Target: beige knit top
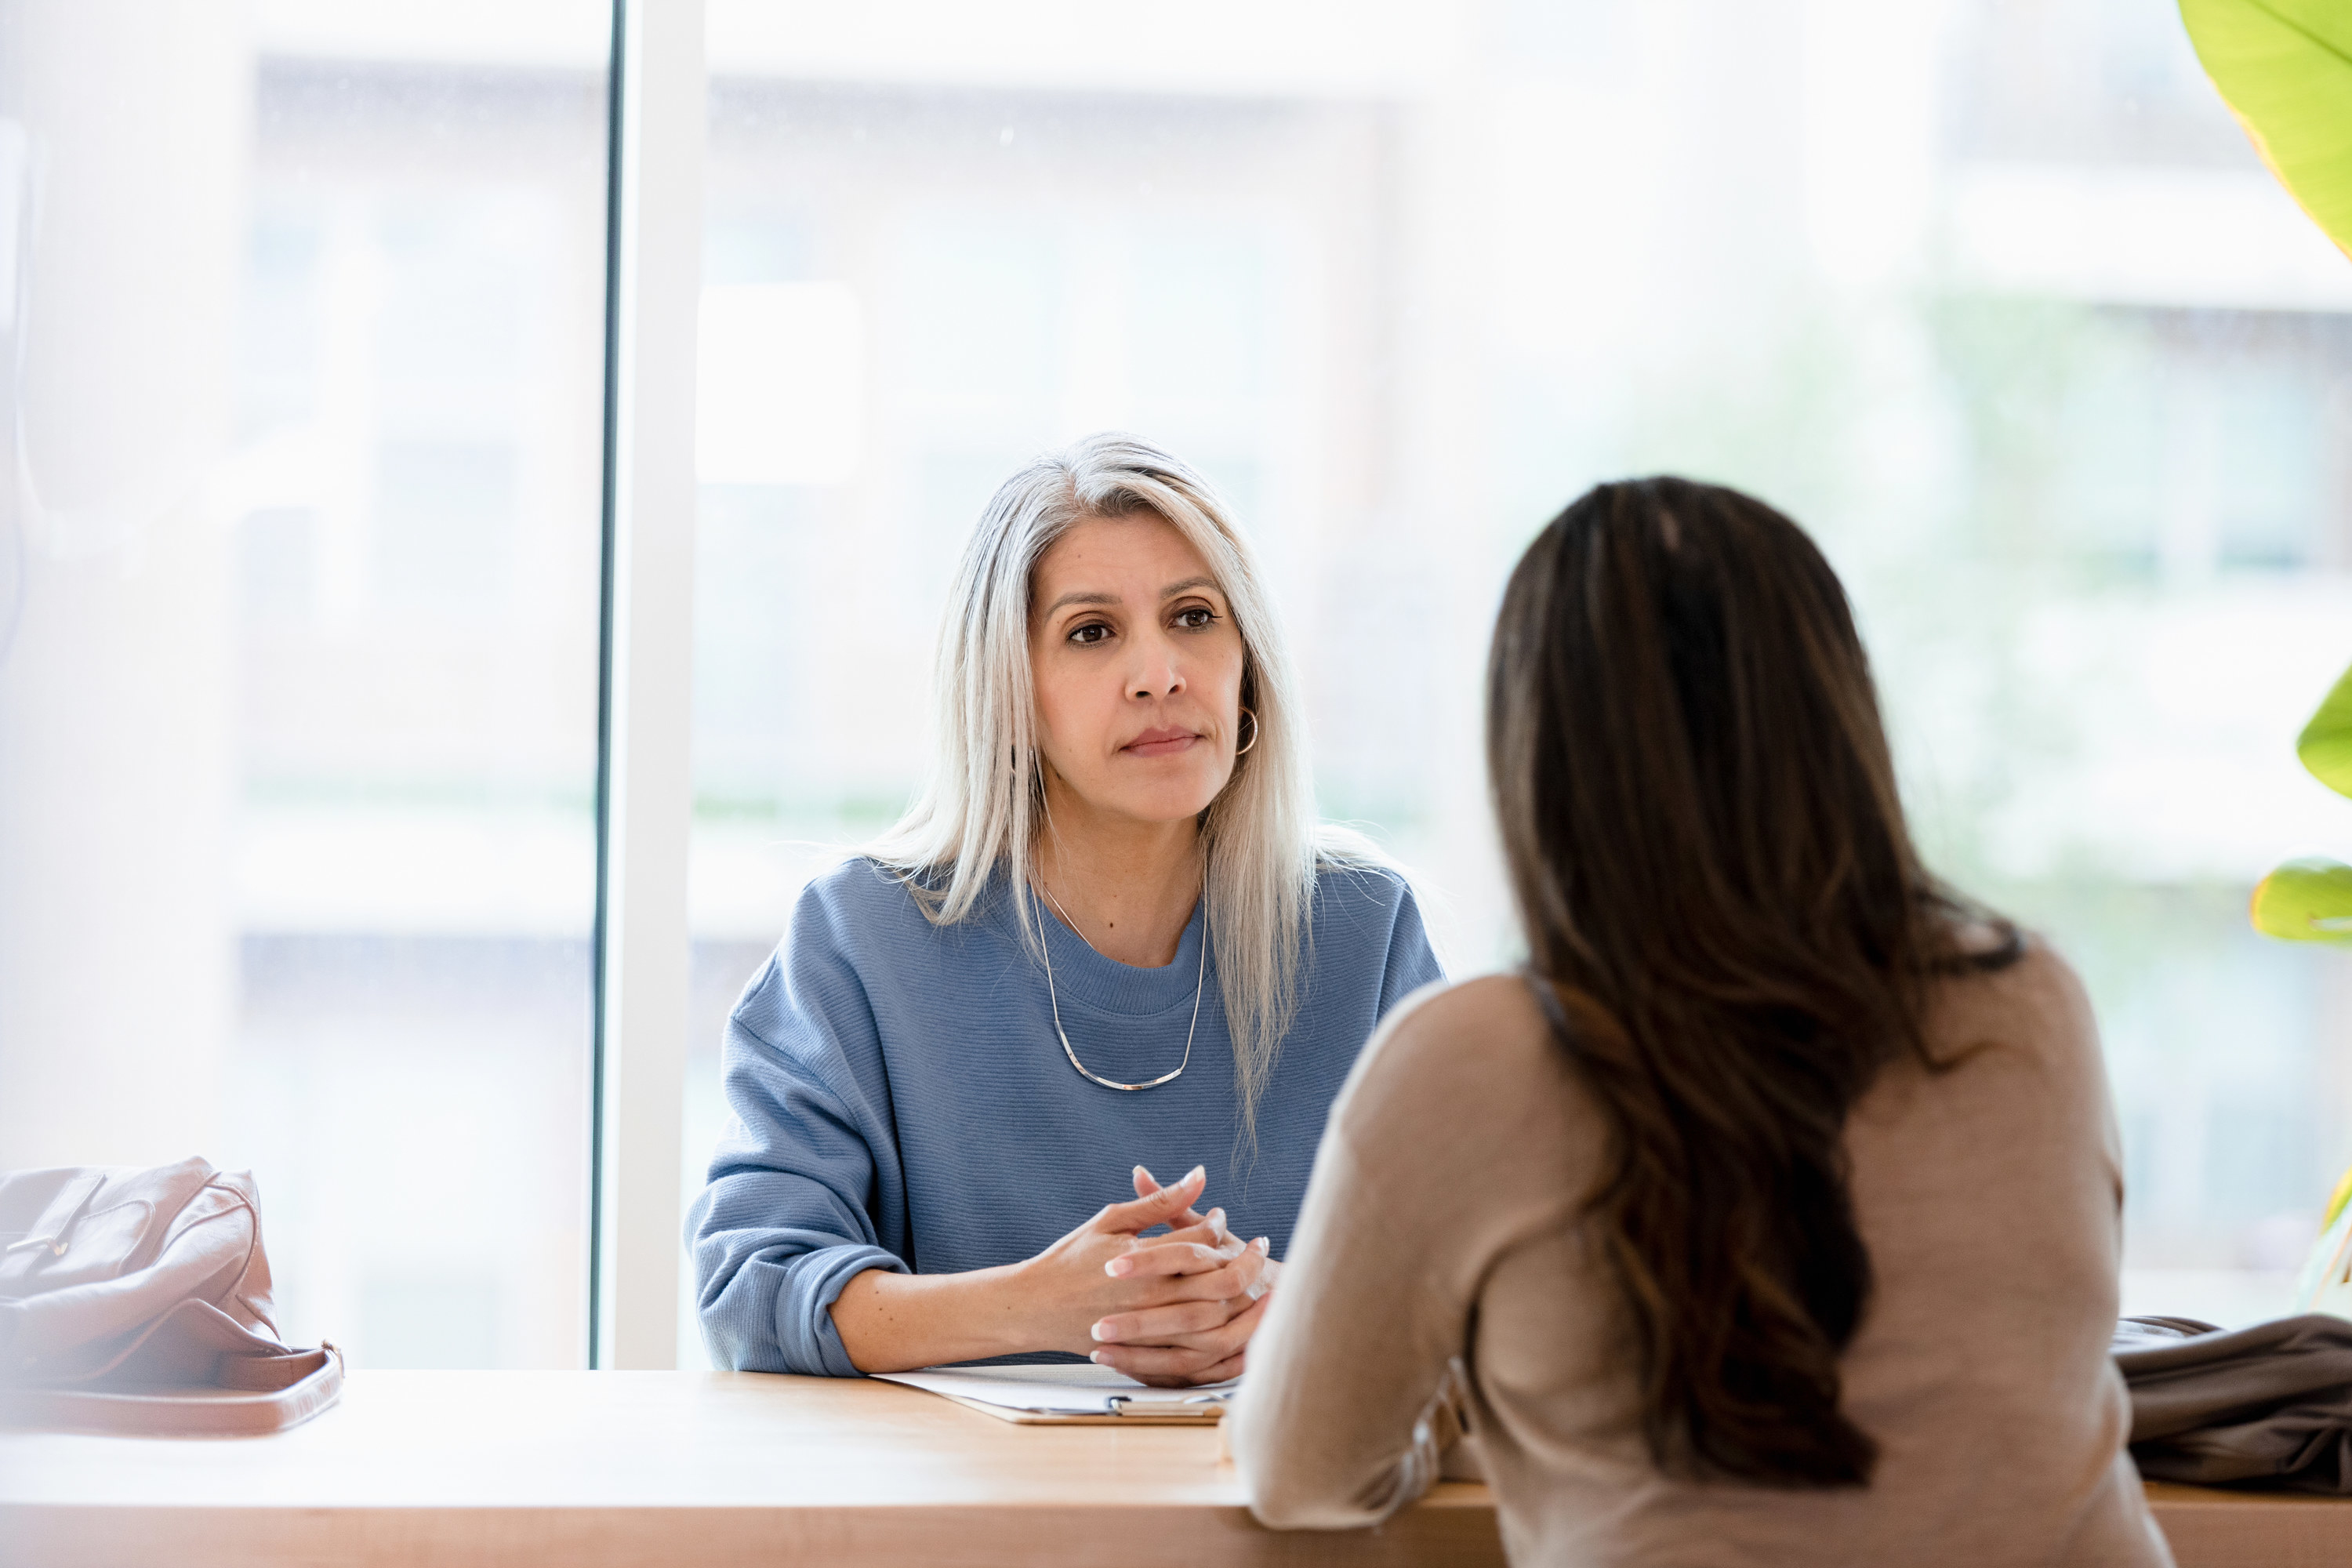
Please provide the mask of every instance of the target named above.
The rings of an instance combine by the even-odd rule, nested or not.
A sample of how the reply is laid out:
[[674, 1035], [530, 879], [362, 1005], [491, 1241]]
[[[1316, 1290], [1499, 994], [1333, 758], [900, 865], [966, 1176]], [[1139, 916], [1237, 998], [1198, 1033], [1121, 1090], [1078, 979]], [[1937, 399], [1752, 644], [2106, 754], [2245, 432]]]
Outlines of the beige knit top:
[[1506, 1549], [1515, 1564], [2169, 1564], [2126, 1452], [2127, 1396], [2107, 1351], [2116, 1314], [2120, 1190], [2116, 1138], [2087, 998], [2064, 962], [2039, 944], [2004, 972], [1946, 983], [1930, 1012], [1928, 1043], [1939, 1059], [1966, 1061], [1936, 1077], [1907, 1062], [1886, 1068], [1848, 1124], [1853, 1200], [1876, 1279], [1864, 1322], [1843, 1361], [1843, 1408], [1880, 1446], [1870, 1486], [1823, 1491], [1670, 1479], [1651, 1463], [1640, 1435], [1627, 1329], [1610, 1282], [1580, 1242], [1576, 1216], [1604, 1138], [1599, 1117], [1524, 980], [1498, 975], [1428, 992], [1391, 1015], [1335, 1104], [1293, 1246], [1226, 1433], [1257, 1515], [1277, 1528], [1372, 1524], [1426, 1488], [1451, 1426], [1443, 1392], [1454, 1377], [1496, 1498]]

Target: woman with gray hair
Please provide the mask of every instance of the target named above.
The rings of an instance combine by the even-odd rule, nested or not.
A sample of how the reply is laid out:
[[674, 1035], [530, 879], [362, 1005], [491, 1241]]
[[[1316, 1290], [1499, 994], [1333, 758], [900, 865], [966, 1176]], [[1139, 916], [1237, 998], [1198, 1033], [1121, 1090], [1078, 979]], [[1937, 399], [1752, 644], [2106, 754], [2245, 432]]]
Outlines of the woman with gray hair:
[[[1080, 1354], [1155, 1384], [1214, 1382], [1237, 1374], [1296, 1218], [1329, 1105], [1373, 1027], [1409, 993], [1441, 977], [1410, 889], [1360, 842], [1318, 823], [1294, 679], [1267, 594], [1225, 506], [1201, 475], [1135, 437], [1102, 434], [1034, 462], [999, 489], [965, 550], [940, 642], [936, 767], [925, 794], [880, 846], [810, 884], [784, 942], [734, 1009], [723, 1056], [732, 1120], [688, 1222], [705, 1339], [721, 1365], [845, 1376], [967, 1361]], [[1163, 1189], [1152, 1171], [1189, 1171]]]

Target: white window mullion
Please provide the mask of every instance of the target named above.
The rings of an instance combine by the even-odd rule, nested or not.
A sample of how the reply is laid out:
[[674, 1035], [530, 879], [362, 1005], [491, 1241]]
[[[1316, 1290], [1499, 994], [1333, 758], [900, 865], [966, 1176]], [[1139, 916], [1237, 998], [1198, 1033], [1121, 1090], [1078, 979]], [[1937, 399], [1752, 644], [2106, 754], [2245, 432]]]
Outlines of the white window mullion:
[[703, 0], [616, 0], [619, 86], [614, 276], [609, 658], [599, 1096], [599, 1151], [593, 1366], [622, 1369], [670, 1368], [677, 1363], [682, 1112], [689, 968], [688, 867], [690, 827], [696, 368], [705, 114]]

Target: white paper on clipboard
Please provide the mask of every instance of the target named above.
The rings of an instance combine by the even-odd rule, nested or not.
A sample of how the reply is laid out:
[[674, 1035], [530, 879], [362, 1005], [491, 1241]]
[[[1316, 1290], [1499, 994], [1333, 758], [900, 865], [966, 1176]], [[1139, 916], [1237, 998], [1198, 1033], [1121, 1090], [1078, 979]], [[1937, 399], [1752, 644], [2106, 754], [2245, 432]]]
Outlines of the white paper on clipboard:
[[1218, 1419], [1240, 1380], [1185, 1388], [1150, 1388], [1108, 1368], [1090, 1364], [1048, 1363], [1019, 1366], [940, 1369], [875, 1374], [877, 1378], [934, 1393], [1015, 1422], [1095, 1421], [1117, 1420], [1210, 1422]]

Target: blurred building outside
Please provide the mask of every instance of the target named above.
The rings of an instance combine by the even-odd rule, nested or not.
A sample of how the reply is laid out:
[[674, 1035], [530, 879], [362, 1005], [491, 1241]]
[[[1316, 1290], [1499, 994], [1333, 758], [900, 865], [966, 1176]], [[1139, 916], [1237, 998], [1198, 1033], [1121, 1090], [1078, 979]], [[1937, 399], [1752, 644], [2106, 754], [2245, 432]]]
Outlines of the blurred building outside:
[[[1594, 479], [1664, 468], [1743, 486], [1806, 523], [1849, 582], [1874, 655], [1919, 836], [1937, 868], [2052, 937], [2085, 973], [2105, 1030], [2127, 1164], [2126, 1309], [2247, 1321], [2276, 1310], [2330, 1181], [2352, 1156], [2352, 964], [2248, 932], [2244, 893], [2276, 859], [2352, 841], [2352, 814], [2296, 766], [2293, 735], [2352, 652], [2352, 270], [2273, 184], [2201, 76], [2170, 9], [2096, 0], [1301, 5], [1145, 10], [905, 4], [850, 10], [711, 0], [696, 710], [696, 1006], [683, 1187], [689, 1195], [719, 1126], [716, 1047], [727, 1007], [779, 939], [802, 883], [896, 816], [921, 774], [931, 641], [955, 553], [993, 486], [1037, 450], [1100, 427], [1130, 427], [1188, 457], [1228, 490], [1269, 565], [1304, 673], [1326, 814], [1364, 826], [1415, 873], [1457, 971], [1507, 961], [1513, 940], [1486, 820], [1477, 718], [1485, 636], [1505, 572], [1535, 529]], [[292, 1333], [349, 1341], [361, 1364], [576, 1364], [582, 1351], [602, 279], [604, 7], [557, 0], [394, 11], [266, 0], [163, 63], [23, 3], [0, 17], [123, 92], [174, 64], [210, 118], [202, 207], [165, 235], [206, 235], [219, 276], [107, 275], [110, 290], [210, 313], [217, 346], [173, 351], [217, 410], [169, 447], [198, 500], [15, 510], [26, 610], [0, 666], [0, 1079], [90, 1108], [41, 1125], [0, 1108], [0, 1135], [46, 1159], [169, 1159], [195, 1147], [260, 1175]], [[19, 86], [0, 113], [0, 191], [25, 211], [40, 149], [125, 136]], [[22, 1045], [75, 1027], [111, 1080], [157, 1085], [146, 1111], [108, 1128], [95, 1095]], [[83, 310], [30, 243], [8, 257], [19, 356]], [[12, 458], [20, 498], [44, 451], [132, 472], [161, 438], [119, 418], [70, 451], [36, 424]], [[161, 182], [123, 156], [89, 165], [88, 201], [163, 203]], [[27, 889], [90, 866], [70, 920]], [[96, 619], [44, 611], [74, 572]], [[80, 1017], [72, 996], [151, 967]], [[159, 351], [117, 336], [118, 376]]]

